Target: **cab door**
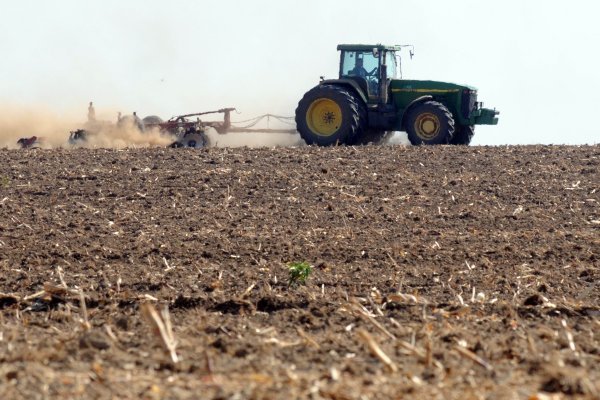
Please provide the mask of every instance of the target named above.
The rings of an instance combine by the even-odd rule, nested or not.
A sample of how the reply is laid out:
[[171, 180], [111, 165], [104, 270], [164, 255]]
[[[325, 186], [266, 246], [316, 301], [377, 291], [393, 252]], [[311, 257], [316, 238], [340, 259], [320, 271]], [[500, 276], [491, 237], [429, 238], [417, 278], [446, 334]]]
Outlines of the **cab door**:
[[379, 101], [380, 83], [380, 54], [376, 54], [372, 51], [350, 51], [346, 50], [342, 52], [342, 58], [340, 76], [342, 78], [351, 79], [357, 82], [359, 86], [363, 89], [369, 99], [369, 103], [376, 103]]

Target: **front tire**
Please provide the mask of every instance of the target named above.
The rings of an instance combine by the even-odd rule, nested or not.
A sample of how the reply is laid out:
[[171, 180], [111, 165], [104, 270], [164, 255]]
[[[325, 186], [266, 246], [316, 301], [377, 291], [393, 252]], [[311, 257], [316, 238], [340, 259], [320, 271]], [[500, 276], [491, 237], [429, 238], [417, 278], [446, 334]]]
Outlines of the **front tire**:
[[304, 141], [309, 145], [314, 144], [321, 146], [326, 146], [348, 144], [355, 144], [365, 131], [367, 123], [367, 113], [364, 102], [345, 88], [331, 85], [320, 85], [308, 91], [300, 101], [296, 110], [296, 121], [297, 129]]
[[415, 106], [408, 111], [406, 122], [406, 129], [410, 142], [414, 145], [432, 145], [447, 144], [451, 142], [454, 136], [455, 130], [455, 124], [454, 119], [448, 108], [441, 103], [434, 101], [426, 101]]

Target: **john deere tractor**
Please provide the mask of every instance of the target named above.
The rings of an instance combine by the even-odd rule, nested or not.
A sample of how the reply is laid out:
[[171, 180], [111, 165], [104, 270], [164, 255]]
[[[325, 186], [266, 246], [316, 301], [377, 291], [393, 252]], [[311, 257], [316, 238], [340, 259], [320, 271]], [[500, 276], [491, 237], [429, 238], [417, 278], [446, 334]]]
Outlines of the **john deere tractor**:
[[477, 90], [472, 87], [443, 82], [398, 79], [400, 46], [379, 45], [339, 45], [338, 49], [341, 53], [338, 79], [323, 80], [315, 87], [308, 91], [300, 101], [296, 110], [297, 129], [306, 143], [324, 146], [346, 144], [350, 145], [381, 141], [391, 131], [406, 131], [412, 145], [430, 145], [445, 144], [468, 145], [473, 137], [475, 125], [497, 125], [499, 111], [485, 108], [477, 100]]

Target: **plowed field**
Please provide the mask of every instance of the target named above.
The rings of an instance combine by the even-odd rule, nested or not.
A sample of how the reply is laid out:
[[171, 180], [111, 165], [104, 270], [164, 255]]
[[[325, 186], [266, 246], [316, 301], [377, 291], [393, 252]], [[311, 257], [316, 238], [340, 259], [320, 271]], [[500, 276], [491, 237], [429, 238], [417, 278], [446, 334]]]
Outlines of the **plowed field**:
[[[0, 150], [0, 399], [87, 398], [293, 399], [482, 398], [599, 398], [600, 382], [600, 147], [529, 146], [525, 147], [367, 147], [250, 149]], [[288, 264], [301, 261], [313, 265], [308, 280], [291, 282]], [[176, 347], [170, 355], [154, 324], [156, 320], [171, 324]]]

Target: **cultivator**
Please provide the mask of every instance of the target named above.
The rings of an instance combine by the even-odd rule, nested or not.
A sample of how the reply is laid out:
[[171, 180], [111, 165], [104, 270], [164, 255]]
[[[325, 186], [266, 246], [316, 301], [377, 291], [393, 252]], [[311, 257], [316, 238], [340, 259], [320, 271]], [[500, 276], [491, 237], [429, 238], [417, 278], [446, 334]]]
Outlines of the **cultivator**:
[[[267, 114], [244, 121], [231, 122], [231, 112], [237, 110], [234, 108], [225, 108], [216, 111], [212, 111], [189, 114], [174, 117], [165, 122], [161, 122], [154, 117], [148, 117], [144, 119], [146, 121], [146, 129], [158, 128], [161, 132], [170, 133], [179, 139], [170, 145], [173, 147], [205, 147], [209, 145], [209, 140], [206, 131], [210, 127], [220, 134], [237, 133], [253, 133], [257, 132], [266, 133], [273, 133], [296, 134], [296, 129], [272, 129], [268, 127], [271, 117], [280, 122], [293, 125], [293, 117], [284, 117], [271, 114]], [[199, 118], [201, 116], [220, 113], [223, 114], [223, 121], [204, 121]], [[267, 124], [267, 128], [255, 128], [258, 124], [266, 119]], [[196, 117], [196, 121], [190, 119]]]
[[[236, 109], [232, 108], [225, 108], [215, 111], [211, 111], [188, 114], [173, 117], [164, 122], [160, 117], [154, 116], [150, 116], [143, 119], [144, 129], [156, 129], [165, 134], [173, 135], [176, 139], [170, 146], [174, 148], [185, 147], [201, 148], [209, 146], [209, 140], [205, 130], [212, 128], [221, 134], [226, 133], [227, 129], [231, 126], [230, 113]], [[207, 115], [221, 113], [225, 115], [223, 121], [201, 121], [200, 116]]]
[[[262, 115], [248, 120], [231, 122], [231, 112], [237, 110], [233, 108], [224, 108], [217, 110], [175, 116], [165, 121], [157, 116], [149, 116], [140, 120], [136, 115], [120, 117], [117, 123], [117, 128], [132, 127], [142, 132], [157, 130], [162, 134], [172, 136], [174, 140], [169, 147], [175, 148], [186, 147], [199, 148], [211, 146], [207, 133], [207, 129], [214, 129], [218, 134], [237, 133], [254, 133], [258, 132], [265, 133], [296, 134], [296, 129], [273, 129], [269, 127], [270, 119], [296, 127], [292, 117], [286, 117], [269, 114]], [[105, 124], [99, 125], [96, 121], [87, 123], [84, 129], [80, 129], [70, 132], [69, 144], [75, 145], [87, 141], [90, 135], [100, 134], [105, 129], [113, 129]], [[214, 114], [223, 114], [223, 120], [217, 121], [204, 121], [200, 117]], [[257, 128], [257, 126], [266, 121], [267, 128]]]

